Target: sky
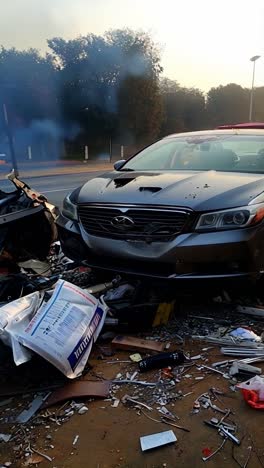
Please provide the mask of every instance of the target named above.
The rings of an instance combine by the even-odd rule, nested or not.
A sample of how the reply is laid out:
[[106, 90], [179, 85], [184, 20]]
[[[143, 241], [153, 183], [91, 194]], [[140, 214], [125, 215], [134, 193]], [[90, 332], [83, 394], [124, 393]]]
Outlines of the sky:
[[46, 39], [54, 37], [69, 39], [90, 33], [101, 34], [110, 29], [124, 28], [139, 29], [149, 32], [155, 41], [161, 45], [164, 75], [179, 82], [182, 86], [197, 87], [206, 92], [212, 87], [233, 82], [250, 87], [252, 78], [252, 62], [248, 59], [255, 55], [263, 55], [256, 64], [255, 86], [264, 86], [264, 0], [98, 0], [10, 0], [0, 0], [0, 44], [6, 47], [14, 46], [20, 49], [33, 47], [45, 52], [47, 48]]

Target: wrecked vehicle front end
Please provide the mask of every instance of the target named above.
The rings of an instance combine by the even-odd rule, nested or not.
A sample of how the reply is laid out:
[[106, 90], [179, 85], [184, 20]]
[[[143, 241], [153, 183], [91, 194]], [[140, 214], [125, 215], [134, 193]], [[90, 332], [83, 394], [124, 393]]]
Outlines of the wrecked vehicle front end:
[[48, 203], [46, 198], [42, 195], [17, 178], [12, 172], [8, 177], [16, 189], [10, 192], [0, 191], [0, 270], [1, 274], [0, 291], [0, 301], [4, 301], [11, 298], [14, 299], [20, 295], [24, 288], [29, 282], [27, 278], [21, 272], [21, 267], [23, 263], [29, 260], [34, 260], [45, 261], [50, 251], [51, 244], [57, 240], [57, 231], [55, 223], [55, 217], [59, 214], [56, 207]]
[[0, 191], [0, 261], [6, 259], [16, 263], [24, 261], [33, 258], [44, 260], [47, 256], [49, 252], [51, 243], [55, 241], [57, 237], [57, 230], [54, 222], [54, 218], [58, 213], [53, 205], [49, 204], [44, 196], [35, 191], [30, 189], [26, 184], [17, 178], [11, 173], [8, 177], [11, 182], [15, 185], [16, 190], [10, 193]]
[[[263, 258], [255, 253], [262, 251], [263, 247], [263, 230], [252, 228], [245, 230], [238, 230], [231, 232], [204, 233], [182, 232], [174, 238], [164, 242], [160, 241], [152, 242], [124, 239], [108, 238], [90, 235], [89, 228], [86, 229], [75, 221], [69, 221], [62, 213], [57, 221], [63, 251], [70, 258], [85, 261], [91, 267], [104, 270], [109, 270], [128, 274], [174, 280], [233, 279], [255, 277], [263, 270]], [[98, 212], [101, 208], [103, 213], [106, 207], [82, 207], [81, 212], [84, 219], [84, 210]], [[110, 207], [109, 211], [117, 211]]]

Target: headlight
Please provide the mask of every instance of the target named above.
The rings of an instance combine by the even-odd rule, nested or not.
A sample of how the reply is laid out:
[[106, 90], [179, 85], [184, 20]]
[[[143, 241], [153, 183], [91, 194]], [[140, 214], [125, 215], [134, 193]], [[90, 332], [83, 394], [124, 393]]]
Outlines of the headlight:
[[77, 221], [78, 219], [77, 208], [77, 204], [75, 204], [71, 201], [70, 196], [71, 198], [71, 194], [68, 194], [65, 198], [63, 202], [62, 214], [71, 219]]
[[256, 224], [260, 222], [264, 219], [264, 203], [254, 205], [233, 209], [208, 213], [201, 215], [196, 225], [195, 230], [198, 231], [210, 231], [221, 230], [236, 229], [251, 226]]

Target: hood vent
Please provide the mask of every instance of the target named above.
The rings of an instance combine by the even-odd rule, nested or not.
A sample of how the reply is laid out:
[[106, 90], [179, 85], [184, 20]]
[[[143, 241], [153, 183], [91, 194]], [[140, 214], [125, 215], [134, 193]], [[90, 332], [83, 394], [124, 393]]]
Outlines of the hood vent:
[[153, 187], [147, 186], [149, 187], [140, 187], [139, 190], [141, 192], [147, 191], [149, 192], [156, 193], [160, 191], [161, 189], [161, 187]]
[[120, 188], [126, 186], [126, 185], [134, 180], [134, 178], [118, 178], [113, 180], [114, 183], [116, 188]]

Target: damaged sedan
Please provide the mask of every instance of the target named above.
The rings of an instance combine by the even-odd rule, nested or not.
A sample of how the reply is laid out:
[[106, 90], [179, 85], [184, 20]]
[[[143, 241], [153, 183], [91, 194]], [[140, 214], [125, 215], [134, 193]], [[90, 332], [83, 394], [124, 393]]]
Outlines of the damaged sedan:
[[264, 129], [224, 128], [220, 130], [194, 132], [171, 135], [149, 146], [128, 160], [116, 162], [113, 172], [104, 174], [89, 181], [66, 197], [63, 210], [57, 221], [62, 248], [67, 256], [75, 260], [81, 260], [91, 267], [125, 273], [172, 279], [206, 279], [257, 278], [264, 268]]

